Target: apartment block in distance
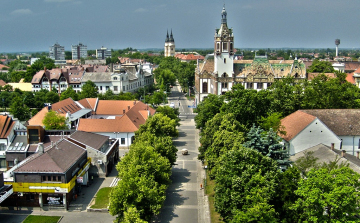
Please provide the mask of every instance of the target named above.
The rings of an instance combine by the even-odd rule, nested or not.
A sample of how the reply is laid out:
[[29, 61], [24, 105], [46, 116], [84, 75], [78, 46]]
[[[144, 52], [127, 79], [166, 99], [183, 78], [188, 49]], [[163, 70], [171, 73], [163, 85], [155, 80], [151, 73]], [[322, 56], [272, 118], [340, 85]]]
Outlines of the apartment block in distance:
[[111, 50], [107, 48], [103, 47], [99, 48], [101, 49], [96, 49], [96, 55], [97, 59], [105, 59], [109, 57], [111, 57]]
[[72, 51], [72, 60], [78, 60], [82, 58], [86, 58], [87, 56], [87, 46], [81, 43], [77, 44], [79, 45], [72, 45], [71, 49]]

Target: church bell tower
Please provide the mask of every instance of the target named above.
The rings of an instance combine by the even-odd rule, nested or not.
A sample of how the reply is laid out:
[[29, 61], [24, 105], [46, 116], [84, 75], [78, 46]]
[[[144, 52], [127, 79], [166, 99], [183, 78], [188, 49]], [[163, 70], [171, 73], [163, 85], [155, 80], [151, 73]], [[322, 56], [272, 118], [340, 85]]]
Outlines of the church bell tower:
[[214, 46], [214, 72], [217, 73], [217, 77], [233, 77], [233, 71], [234, 49], [234, 39], [233, 30], [228, 28], [227, 23], [227, 13], [225, 9], [225, 5], [224, 4], [221, 14], [221, 24], [220, 29], [215, 29]]
[[170, 37], [167, 30], [167, 33], [165, 43], [164, 52], [164, 56], [167, 57], [171, 56], [175, 56], [175, 42], [173, 36], [172, 29], [171, 32]]

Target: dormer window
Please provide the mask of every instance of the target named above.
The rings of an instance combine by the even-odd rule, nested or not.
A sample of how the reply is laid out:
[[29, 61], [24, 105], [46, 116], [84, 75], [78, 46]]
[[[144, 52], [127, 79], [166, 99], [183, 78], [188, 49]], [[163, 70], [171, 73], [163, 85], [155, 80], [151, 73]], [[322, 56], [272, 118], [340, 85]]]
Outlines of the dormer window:
[[113, 80], [117, 80], [117, 77], [113, 77]]

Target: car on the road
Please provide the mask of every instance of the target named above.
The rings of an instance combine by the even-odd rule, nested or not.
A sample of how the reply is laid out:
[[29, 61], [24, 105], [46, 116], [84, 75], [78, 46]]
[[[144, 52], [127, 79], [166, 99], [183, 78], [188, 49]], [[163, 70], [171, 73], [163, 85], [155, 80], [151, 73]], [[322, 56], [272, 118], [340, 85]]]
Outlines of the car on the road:
[[169, 106], [172, 108], [175, 108], [175, 106], [174, 102], [171, 102]]
[[188, 155], [188, 151], [189, 150], [185, 149], [180, 150], [182, 151], [182, 155]]

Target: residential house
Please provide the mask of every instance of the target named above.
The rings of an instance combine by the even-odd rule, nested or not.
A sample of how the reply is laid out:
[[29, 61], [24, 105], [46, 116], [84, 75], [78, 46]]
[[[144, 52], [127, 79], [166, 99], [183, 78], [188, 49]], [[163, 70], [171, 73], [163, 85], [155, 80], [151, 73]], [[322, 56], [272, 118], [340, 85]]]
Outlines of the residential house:
[[150, 108], [149, 106], [140, 101], [124, 101], [104, 100], [84, 99], [78, 102], [85, 107], [91, 107], [93, 110], [93, 115], [88, 118], [84, 118], [80, 119], [77, 128], [78, 131], [92, 132], [96, 133], [120, 140], [120, 147], [129, 148], [135, 138], [135, 132], [139, 129], [140, 125], [144, 124], [149, 116], [155, 114], [155, 109]]
[[107, 176], [111, 171], [119, 159], [119, 140], [115, 139], [112, 139], [107, 136], [105, 136], [89, 132], [77, 131], [69, 136], [68, 140], [73, 142], [78, 145], [86, 149], [87, 153], [87, 157], [91, 159], [91, 166], [89, 170], [89, 175]]
[[28, 124], [27, 128], [29, 129], [29, 127], [34, 126], [39, 126], [43, 128], [44, 124], [43, 125], [43, 120], [48, 112], [51, 110], [54, 111], [60, 115], [66, 117], [69, 129], [75, 129], [76, 125], [78, 124], [78, 120], [81, 118], [86, 118], [91, 116], [91, 109], [86, 108], [81, 105], [80, 103], [76, 102], [71, 98], [67, 98], [67, 99], [61, 101], [45, 107], [29, 120], [28, 119]]
[[360, 115], [360, 109], [313, 109], [311, 110], [300, 110], [293, 113], [281, 120], [281, 124], [285, 127], [286, 135], [282, 136], [285, 141], [289, 146], [290, 150], [290, 154], [294, 154], [321, 143], [328, 146], [334, 143], [336, 149], [345, 150], [348, 154], [355, 155], [360, 146], [360, 123], [358, 119]]
[[15, 131], [20, 129], [25, 130], [25, 126], [24, 126], [17, 120], [6, 114], [2, 115], [0, 115], [0, 171], [6, 171], [7, 169], [6, 155], [6, 151], [10, 145], [13, 141], [16, 135]]
[[360, 165], [359, 152], [357, 152], [356, 156], [355, 156], [348, 154], [342, 150], [335, 149], [335, 148], [331, 146], [327, 146], [323, 144], [319, 144], [312, 147], [306, 149], [290, 157], [290, 160], [294, 162], [300, 158], [305, 156], [305, 153], [311, 152], [313, 157], [317, 159], [316, 163], [318, 164], [327, 163], [337, 160], [338, 160], [338, 164], [345, 163], [343, 164], [348, 164], [351, 169], [360, 174]]

